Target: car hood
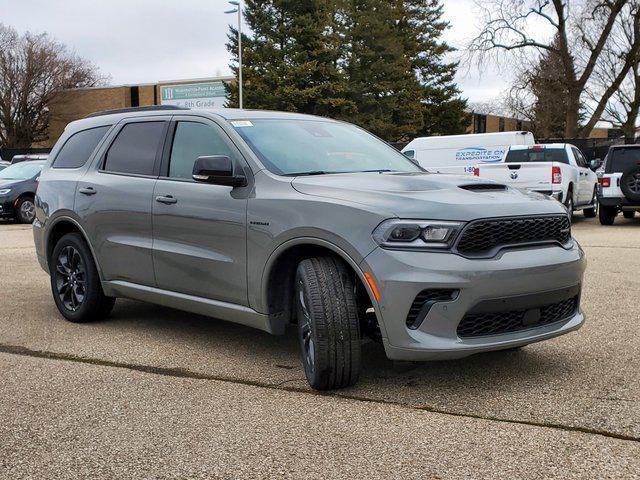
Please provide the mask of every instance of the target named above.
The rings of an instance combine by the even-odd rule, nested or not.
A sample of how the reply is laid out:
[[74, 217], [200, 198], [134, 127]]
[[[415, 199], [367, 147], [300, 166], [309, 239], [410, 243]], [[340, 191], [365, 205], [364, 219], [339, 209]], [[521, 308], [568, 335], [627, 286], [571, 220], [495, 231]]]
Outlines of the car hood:
[[338, 199], [359, 204], [404, 218], [417, 218], [467, 221], [481, 218], [541, 214], [561, 214], [567, 212], [559, 202], [541, 194], [522, 191], [505, 185], [471, 176], [466, 176], [420, 173], [354, 173], [296, 177], [292, 182], [292, 187], [302, 194]]
[[16, 180], [0, 179], [0, 189], [4, 189], [9, 188], [16, 187], [25, 182], [27, 180]]

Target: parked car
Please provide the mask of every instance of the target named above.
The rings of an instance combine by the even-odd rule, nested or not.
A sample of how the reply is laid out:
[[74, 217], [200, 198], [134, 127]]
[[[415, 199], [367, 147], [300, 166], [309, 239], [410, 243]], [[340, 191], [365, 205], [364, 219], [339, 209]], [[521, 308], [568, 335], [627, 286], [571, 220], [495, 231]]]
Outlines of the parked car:
[[586, 258], [573, 236], [565, 207], [550, 198], [468, 176], [433, 175], [423, 171], [399, 152], [358, 127], [346, 123], [300, 114], [227, 109], [214, 111], [146, 109], [96, 115], [70, 124], [55, 146], [41, 177], [36, 199], [35, 243], [39, 262], [50, 275], [53, 298], [61, 314], [71, 322], [85, 322], [107, 317], [117, 297], [128, 297], [232, 321], [280, 335], [287, 324], [295, 322], [305, 375], [313, 389], [331, 389], [355, 384], [361, 368], [361, 338], [365, 335], [381, 341], [389, 359], [420, 360], [459, 358], [481, 352], [516, 348], [577, 330], [585, 320], [579, 303]]
[[535, 141], [532, 133], [523, 131], [440, 136], [422, 137], [413, 140], [401, 151], [408, 157], [414, 160], [427, 171], [434, 173], [465, 174], [473, 175], [476, 164], [489, 164], [503, 162], [509, 146], [521, 144], [533, 145]]
[[542, 145], [518, 145], [510, 147], [504, 163], [489, 165], [478, 165], [475, 172], [476, 176], [506, 183], [515, 187], [551, 196], [564, 204], [569, 212], [583, 209], [585, 217], [594, 218], [597, 214], [597, 189], [598, 177], [593, 170], [599, 166], [598, 162], [589, 163], [577, 147], [570, 144], [559, 143]]
[[624, 145], [611, 147], [605, 159], [599, 181], [598, 197], [601, 206], [599, 216], [600, 224], [605, 225], [612, 225], [618, 213], [622, 212], [625, 218], [634, 218], [636, 212], [640, 210], [640, 145]]
[[35, 217], [35, 213], [34, 198], [38, 183], [38, 178], [45, 163], [44, 161], [35, 161], [31, 162], [12, 165], [0, 171], [0, 218], [13, 218], [22, 223], [32, 223]]
[[11, 164], [15, 164], [27, 161], [37, 161], [46, 160], [48, 156], [49, 155], [43, 154], [26, 154], [22, 155], [16, 155], [12, 158], [11, 163]]

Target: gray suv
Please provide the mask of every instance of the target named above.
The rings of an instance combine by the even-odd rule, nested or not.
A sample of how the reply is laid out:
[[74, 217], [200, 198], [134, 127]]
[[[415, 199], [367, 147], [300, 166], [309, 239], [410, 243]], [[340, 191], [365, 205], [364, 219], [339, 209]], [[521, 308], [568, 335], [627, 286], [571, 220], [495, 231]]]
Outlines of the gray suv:
[[236, 322], [275, 334], [284, 334], [286, 325], [295, 323], [306, 377], [314, 389], [340, 388], [356, 383], [361, 370], [361, 340], [366, 336], [382, 343], [389, 359], [406, 360], [454, 359], [485, 351], [513, 349], [578, 329], [585, 321], [579, 305], [585, 261], [584, 253], [572, 236], [566, 209], [553, 199], [472, 177], [428, 174], [396, 150], [354, 125], [300, 114], [242, 110], [199, 111], [160, 107], [98, 113], [69, 125], [54, 148], [41, 175], [36, 200], [34, 235], [39, 262], [50, 275], [53, 297], [61, 314], [72, 323], [99, 320], [109, 314], [117, 297], [127, 297]]

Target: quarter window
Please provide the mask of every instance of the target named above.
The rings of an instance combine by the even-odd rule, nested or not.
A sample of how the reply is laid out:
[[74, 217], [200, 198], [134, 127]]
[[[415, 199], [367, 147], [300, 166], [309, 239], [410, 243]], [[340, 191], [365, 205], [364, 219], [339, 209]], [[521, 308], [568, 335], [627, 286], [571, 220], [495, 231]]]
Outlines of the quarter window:
[[53, 168], [59, 168], [64, 169], [79, 168], [85, 165], [97, 146], [111, 126], [110, 125], [90, 129], [79, 132], [73, 135], [67, 140], [58, 154], [53, 164]]
[[232, 151], [222, 137], [223, 133], [217, 128], [200, 123], [192, 122], [178, 122], [175, 133], [172, 147], [168, 175], [171, 178], [182, 179], [192, 179], [193, 166], [198, 157], [205, 156], [223, 155], [232, 157]]
[[124, 126], [109, 149], [105, 160], [104, 171], [140, 175], [153, 175], [156, 158], [163, 136], [165, 121], [130, 123]]

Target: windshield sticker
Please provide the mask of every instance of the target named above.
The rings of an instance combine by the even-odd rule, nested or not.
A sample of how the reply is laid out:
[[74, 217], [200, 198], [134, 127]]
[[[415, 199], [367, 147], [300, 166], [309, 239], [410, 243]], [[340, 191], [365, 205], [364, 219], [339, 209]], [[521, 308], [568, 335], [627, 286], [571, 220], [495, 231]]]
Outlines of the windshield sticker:
[[234, 120], [230, 122], [234, 127], [253, 127], [253, 125], [251, 121], [245, 120]]

